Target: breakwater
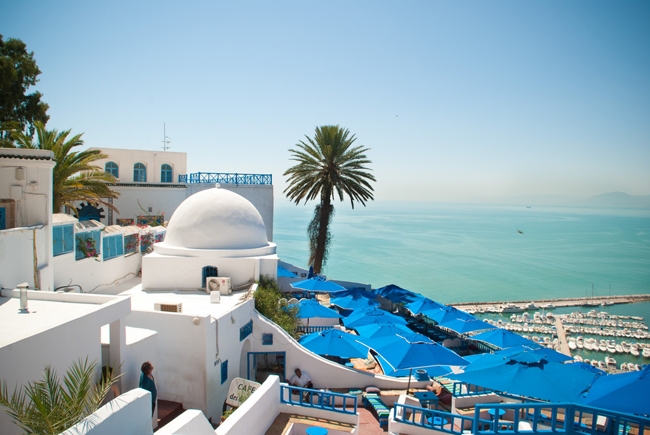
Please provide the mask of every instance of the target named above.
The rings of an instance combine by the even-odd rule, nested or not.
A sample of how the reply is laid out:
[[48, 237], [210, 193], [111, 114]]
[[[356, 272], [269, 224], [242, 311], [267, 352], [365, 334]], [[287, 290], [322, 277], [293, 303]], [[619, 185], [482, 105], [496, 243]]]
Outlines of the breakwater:
[[542, 299], [532, 299], [509, 301], [470, 302], [460, 302], [448, 304], [459, 309], [465, 310], [469, 309], [476, 310], [492, 307], [497, 308], [507, 303], [518, 304], [527, 304], [532, 303], [538, 306], [547, 304], [551, 304], [555, 307], [584, 306], [590, 306], [595, 307], [602, 304], [606, 305], [634, 303], [639, 302], [650, 301], [650, 294], [638, 294], [636, 295], [619, 295], [590, 297], [568, 298]]

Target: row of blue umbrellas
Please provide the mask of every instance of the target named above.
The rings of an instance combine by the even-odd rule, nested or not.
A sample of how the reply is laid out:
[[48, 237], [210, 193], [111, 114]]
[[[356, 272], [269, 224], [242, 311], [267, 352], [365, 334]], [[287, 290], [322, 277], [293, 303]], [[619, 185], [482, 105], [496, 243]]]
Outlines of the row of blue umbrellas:
[[[415, 369], [426, 371], [431, 377], [451, 373], [450, 365], [464, 367], [464, 373], [452, 375], [454, 379], [498, 391], [557, 402], [573, 402], [622, 412], [650, 415], [650, 401], [644, 399], [650, 385], [650, 366], [646, 366], [642, 371], [609, 375], [588, 365], [577, 363], [565, 364], [571, 358], [550, 349], [544, 348], [514, 333], [492, 326], [460, 310], [440, 304], [394, 285], [390, 285], [373, 292], [357, 289], [347, 290], [342, 288], [331, 294], [331, 303], [343, 309], [355, 310], [342, 321], [348, 327], [356, 329], [360, 335], [356, 336], [334, 329], [308, 335], [300, 339], [303, 345], [318, 354], [339, 356], [345, 358], [366, 357], [372, 348], [386, 375], [405, 376]], [[463, 334], [484, 330], [470, 339], [491, 344], [501, 349], [493, 354], [481, 354], [465, 359], [422, 335], [412, 332], [404, 319], [378, 308], [377, 294], [395, 303], [402, 304], [415, 315], [424, 315], [444, 327]], [[302, 301], [302, 314], [323, 317], [342, 317], [338, 313], [315, 302]], [[329, 284], [321, 284], [305, 290], [319, 291]], [[313, 303], [317, 304], [327, 311], [316, 308]]]

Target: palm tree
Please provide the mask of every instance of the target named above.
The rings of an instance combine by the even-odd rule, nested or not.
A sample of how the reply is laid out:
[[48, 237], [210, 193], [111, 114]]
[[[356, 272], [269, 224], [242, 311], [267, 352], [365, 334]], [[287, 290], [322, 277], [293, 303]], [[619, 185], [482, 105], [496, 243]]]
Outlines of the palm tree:
[[341, 202], [347, 194], [354, 209], [355, 200], [365, 206], [365, 202], [373, 199], [373, 189], [369, 181], [376, 181], [365, 165], [371, 162], [364, 153], [370, 149], [360, 146], [353, 146], [356, 137], [337, 125], [316, 127], [314, 138], [306, 136], [307, 142], [301, 141], [296, 145], [297, 149], [290, 149], [292, 160], [298, 162], [283, 174], [288, 177], [288, 187], [283, 191], [291, 201], [299, 204], [302, 200], [306, 202], [320, 197], [320, 202], [315, 208], [314, 215], [308, 229], [310, 252], [309, 264], [313, 265], [315, 273], [320, 273], [326, 261], [331, 240], [329, 227], [334, 211], [331, 201], [337, 194]]
[[29, 434], [58, 434], [66, 430], [97, 410], [110, 390], [112, 385], [118, 380], [121, 375], [113, 376], [113, 371], [107, 371], [106, 375], [95, 381], [96, 363], [90, 363], [86, 357], [85, 361], [80, 360], [74, 363], [67, 371], [62, 384], [59, 380], [56, 371], [49, 366], [45, 367], [42, 381], [31, 381], [23, 388], [15, 388], [13, 394], [9, 395], [7, 385], [4, 380], [1, 382], [0, 405], [6, 408], [5, 411], [23, 431]]
[[54, 152], [56, 164], [53, 170], [53, 212], [59, 212], [63, 206], [74, 207], [74, 202], [85, 201], [96, 204], [100, 204], [112, 209], [117, 210], [112, 204], [105, 200], [105, 198], [113, 199], [118, 197], [119, 193], [113, 191], [107, 184], [116, 182], [115, 176], [105, 172], [101, 167], [90, 164], [93, 162], [107, 157], [98, 150], [72, 151], [74, 147], [83, 146], [82, 133], [68, 139], [70, 129], [59, 133], [57, 130], [45, 130], [45, 126], [40, 122], [35, 122], [37, 137], [35, 142], [30, 136], [19, 130], [12, 130], [9, 135], [10, 139], [1, 141], [0, 146], [33, 149], [49, 150]]

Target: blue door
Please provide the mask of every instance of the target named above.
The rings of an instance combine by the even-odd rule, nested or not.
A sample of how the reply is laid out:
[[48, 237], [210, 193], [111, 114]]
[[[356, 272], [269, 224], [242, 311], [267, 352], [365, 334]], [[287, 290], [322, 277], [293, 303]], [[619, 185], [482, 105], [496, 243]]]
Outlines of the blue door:
[[0, 208], [0, 230], [2, 230], [6, 229], [6, 209], [3, 207], [4, 208]]

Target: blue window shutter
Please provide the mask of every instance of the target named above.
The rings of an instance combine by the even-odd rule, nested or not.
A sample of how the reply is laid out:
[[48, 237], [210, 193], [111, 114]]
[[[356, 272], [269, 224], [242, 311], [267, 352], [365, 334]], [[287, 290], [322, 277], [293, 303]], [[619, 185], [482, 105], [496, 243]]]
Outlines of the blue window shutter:
[[84, 258], [83, 252], [81, 250], [79, 246], [84, 243], [86, 239], [86, 235], [84, 234], [80, 234], [75, 237], [75, 258], [76, 260], [80, 260]]
[[111, 250], [109, 246], [111, 244], [109, 243], [112, 238], [106, 237], [105, 237], [103, 241], [102, 251], [103, 255], [103, 259], [106, 260], [111, 258]]
[[67, 225], [62, 227], [63, 233], [63, 253], [69, 253], [74, 251], [74, 225]]
[[56, 256], [62, 254], [64, 251], [63, 230], [61, 226], [52, 228], [53, 246], [53, 255]]
[[124, 254], [124, 246], [123, 235], [119, 235], [115, 237], [116, 241], [116, 256], [123, 256]]
[[227, 361], [223, 361], [221, 365], [221, 384], [223, 384], [227, 381], [228, 377], [228, 361], [226, 360]]

